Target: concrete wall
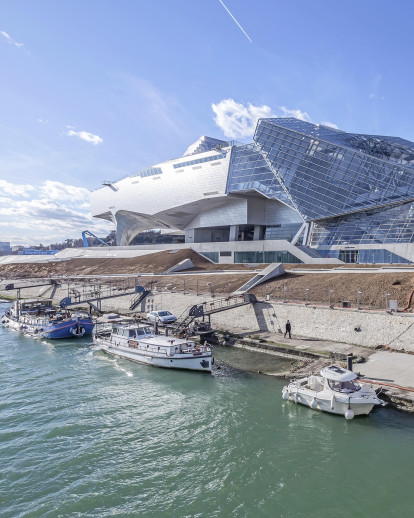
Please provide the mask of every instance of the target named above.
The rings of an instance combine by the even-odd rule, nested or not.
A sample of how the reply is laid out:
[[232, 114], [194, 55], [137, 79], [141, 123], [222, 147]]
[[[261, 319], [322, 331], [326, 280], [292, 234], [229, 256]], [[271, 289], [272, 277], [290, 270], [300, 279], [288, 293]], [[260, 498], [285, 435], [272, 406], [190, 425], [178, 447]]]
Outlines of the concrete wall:
[[[291, 322], [293, 335], [369, 347], [375, 347], [379, 345], [388, 345], [394, 349], [414, 352], [414, 342], [413, 338], [414, 324], [414, 315], [409, 314], [340, 309], [316, 308], [312, 306], [276, 303], [270, 301], [234, 309], [211, 316], [213, 328], [242, 333], [254, 332], [260, 330], [277, 335], [289, 318]], [[144, 311], [167, 309], [178, 317], [191, 305], [198, 304], [212, 299], [204, 295], [198, 296], [179, 293], [156, 293], [147, 297], [145, 304], [140, 309]], [[114, 299], [110, 301], [104, 301], [103, 307], [110, 311], [118, 311], [120, 305], [126, 304], [119, 299]]]
[[[259, 330], [274, 334], [273, 340], [277, 342], [277, 336], [287, 320], [291, 320], [293, 336], [340, 342], [369, 347], [386, 344], [394, 349], [414, 353], [414, 314], [409, 314], [340, 309], [316, 308], [311, 306], [277, 303], [269, 301], [243, 307], [212, 315], [211, 320], [214, 328], [241, 333], [252, 333]], [[190, 306], [211, 300], [210, 296], [189, 294], [164, 292], [160, 293], [154, 292], [135, 311], [147, 312], [154, 310], [167, 309], [179, 318]], [[131, 295], [102, 301], [103, 311], [128, 312], [131, 300]], [[22, 291], [22, 297], [30, 298], [42, 295], [46, 298], [52, 293], [45, 292], [44, 286]], [[64, 285], [56, 291], [54, 299], [57, 302], [67, 295], [67, 286]], [[0, 292], [9, 296], [16, 292]]]

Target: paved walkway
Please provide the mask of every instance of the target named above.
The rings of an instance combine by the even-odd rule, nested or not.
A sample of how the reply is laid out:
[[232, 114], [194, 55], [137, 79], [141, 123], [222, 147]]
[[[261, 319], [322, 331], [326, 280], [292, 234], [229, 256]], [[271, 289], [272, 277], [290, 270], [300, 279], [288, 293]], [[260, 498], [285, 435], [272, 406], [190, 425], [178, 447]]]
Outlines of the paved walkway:
[[306, 338], [292, 336], [292, 339], [284, 338], [283, 334], [278, 333], [258, 332], [255, 333], [246, 333], [247, 337], [267, 340], [276, 344], [280, 344], [299, 351], [335, 353], [352, 354], [357, 357], [364, 357], [367, 361], [363, 363], [354, 364], [353, 370], [371, 380], [392, 390], [394, 389], [391, 385], [395, 385], [399, 387], [412, 388], [413, 391], [400, 391], [414, 401], [414, 355], [405, 353], [379, 350], [342, 343]]

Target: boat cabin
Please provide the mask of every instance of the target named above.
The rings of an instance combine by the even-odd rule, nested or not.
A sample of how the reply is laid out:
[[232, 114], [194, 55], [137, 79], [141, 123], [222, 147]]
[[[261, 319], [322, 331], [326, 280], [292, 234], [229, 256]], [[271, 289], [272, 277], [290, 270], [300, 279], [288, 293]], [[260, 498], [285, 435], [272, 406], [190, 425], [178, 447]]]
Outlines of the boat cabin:
[[56, 311], [52, 306], [52, 299], [26, 299], [24, 300], [18, 300], [14, 301], [13, 309], [15, 315], [22, 314], [30, 314], [34, 315], [38, 314], [51, 313]]
[[347, 393], [355, 392], [361, 389], [360, 385], [354, 380], [358, 377], [354, 372], [335, 366], [330, 366], [322, 369], [320, 373], [323, 378], [325, 378], [327, 387], [336, 392]]
[[118, 326], [114, 326], [112, 332], [112, 336], [122, 337], [126, 339], [139, 339], [150, 336], [153, 336], [153, 330], [148, 326], [142, 326], [120, 325]]

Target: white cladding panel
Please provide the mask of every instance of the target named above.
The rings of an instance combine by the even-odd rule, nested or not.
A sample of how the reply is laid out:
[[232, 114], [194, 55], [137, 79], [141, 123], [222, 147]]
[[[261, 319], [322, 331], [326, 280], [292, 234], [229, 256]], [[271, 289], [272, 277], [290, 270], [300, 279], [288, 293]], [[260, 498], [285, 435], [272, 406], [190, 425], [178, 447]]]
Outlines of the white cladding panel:
[[208, 152], [153, 166], [162, 168], [163, 174], [144, 177], [136, 176], [126, 178], [117, 183], [113, 187], [107, 186], [91, 193], [92, 214], [96, 216], [111, 211], [113, 215], [119, 210], [150, 214], [155, 214], [196, 201], [225, 194], [226, 184], [229, 164], [230, 152], [228, 152], [226, 157], [221, 159], [183, 167], [178, 169], [173, 168], [173, 163], [180, 163], [207, 156], [213, 156], [218, 152]]

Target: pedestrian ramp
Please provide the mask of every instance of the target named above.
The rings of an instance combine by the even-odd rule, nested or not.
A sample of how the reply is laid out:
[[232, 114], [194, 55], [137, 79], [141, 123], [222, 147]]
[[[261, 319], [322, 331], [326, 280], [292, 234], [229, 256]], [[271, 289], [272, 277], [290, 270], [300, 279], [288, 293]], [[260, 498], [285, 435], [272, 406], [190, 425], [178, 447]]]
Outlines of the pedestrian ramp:
[[233, 294], [236, 295], [243, 294], [252, 288], [265, 282], [273, 278], [283, 275], [286, 272], [282, 263], [271, 263], [271, 264], [259, 273], [258, 273], [251, 279], [246, 283], [236, 290]]
[[168, 274], [180, 271], [187, 270], [191, 268], [194, 268], [194, 265], [191, 259], [184, 259], [172, 267], [162, 273], [164, 274]]

